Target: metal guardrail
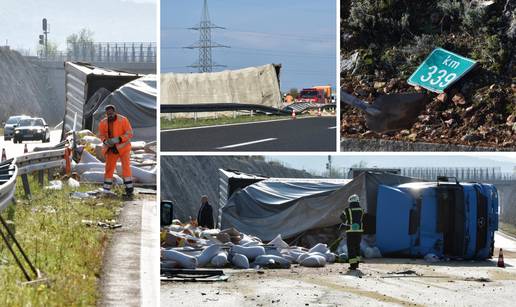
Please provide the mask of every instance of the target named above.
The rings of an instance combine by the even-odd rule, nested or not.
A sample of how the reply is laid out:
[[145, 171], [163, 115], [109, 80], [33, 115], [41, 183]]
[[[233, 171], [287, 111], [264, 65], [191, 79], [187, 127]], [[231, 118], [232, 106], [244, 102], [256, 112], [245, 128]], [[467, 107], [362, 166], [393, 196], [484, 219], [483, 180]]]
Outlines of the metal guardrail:
[[319, 109], [320, 108], [321, 110], [328, 109], [335, 109], [337, 104], [333, 103], [328, 104], [322, 103], [317, 103], [303, 102], [301, 103], [294, 103], [287, 106], [282, 110], [284, 110], [290, 112], [294, 111], [299, 112], [301, 112], [309, 110]]
[[206, 112], [229, 111], [258, 111], [266, 113], [281, 114], [288, 114], [288, 112], [275, 108], [267, 106], [252, 104], [228, 103], [209, 103], [205, 104], [161, 104], [161, 113], [172, 113], [195, 112]]
[[36, 152], [27, 153], [20, 157], [16, 158], [16, 163], [18, 167], [18, 175], [23, 175], [37, 171], [40, 171], [60, 167], [64, 167], [65, 163], [64, 156], [64, 149], [55, 149], [51, 150]]
[[17, 159], [13, 158], [0, 163], [0, 213], [9, 205], [12, 200], [14, 196], [16, 185], [16, 179], [18, 175], [18, 169], [16, 164], [16, 160]]
[[289, 115], [294, 110], [300, 112], [312, 109], [331, 109], [336, 108], [336, 104], [325, 104], [303, 103], [294, 103], [282, 109], [278, 109], [272, 107], [254, 104], [226, 103], [209, 103], [205, 104], [161, 104], [161, 113], [173, 113], [196, 112], [206, 112], [229, 111], [254, 111], [282, 115]]

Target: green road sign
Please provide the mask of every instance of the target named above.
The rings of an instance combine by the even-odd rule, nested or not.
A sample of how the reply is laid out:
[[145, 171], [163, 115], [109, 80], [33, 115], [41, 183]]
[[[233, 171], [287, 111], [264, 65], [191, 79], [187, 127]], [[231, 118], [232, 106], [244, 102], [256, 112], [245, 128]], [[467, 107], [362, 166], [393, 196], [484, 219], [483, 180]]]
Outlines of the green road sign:
[[441, 93], [452, 84], [458, 80], [475, 66], [476, 61], [470, 59], [440, 48], [436, 48], [432, 52], [409, 78], [408, 83], [415, 86], [420, 86], [434, 92]]

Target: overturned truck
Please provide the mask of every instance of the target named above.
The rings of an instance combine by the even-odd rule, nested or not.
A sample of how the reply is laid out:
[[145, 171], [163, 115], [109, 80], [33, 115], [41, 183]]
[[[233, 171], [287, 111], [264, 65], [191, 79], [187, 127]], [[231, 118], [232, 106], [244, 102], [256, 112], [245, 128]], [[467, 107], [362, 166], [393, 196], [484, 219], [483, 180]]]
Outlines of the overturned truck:
[[384, 256], [403, 257], [422, 257], [428, 254], [457, 259], [485, 259], [492, 256], [494, 245], [494, 233], [498, 228], [498, 192], [492, 184], [458, 182], [449, 178], [439, 178], [434, 182], [380, 172], [365, 172], [350, 180], [270, 178], [245, 174], [236, 171], [220, 170], [220, 198], [216, 220], [221, 229], [233, 227], [245, 233], [256, 236], [266, 241], [271, 240], [280, 233], [284, 239], [292, 238], [306, 231], [340, 224], [339, 215], [347, 205], [346, 200], [352, 194], [358, 194], [366, 214], [364, 222], [365, 233], [374, 238], [374, 244]]
[[134, 133], [133, 141], [156, 141], [156, 75], [143, 75], [98, 67], [87, 63], [75, 62], [65, 62], [65, 112], [63, 120], [62, 139], [68, 131], [86, 129], [95, 132], [100, 121], [104, 115], [104, 106], [110, 104], [115, 105], [119, 113], [125, 116], [130, 120]]

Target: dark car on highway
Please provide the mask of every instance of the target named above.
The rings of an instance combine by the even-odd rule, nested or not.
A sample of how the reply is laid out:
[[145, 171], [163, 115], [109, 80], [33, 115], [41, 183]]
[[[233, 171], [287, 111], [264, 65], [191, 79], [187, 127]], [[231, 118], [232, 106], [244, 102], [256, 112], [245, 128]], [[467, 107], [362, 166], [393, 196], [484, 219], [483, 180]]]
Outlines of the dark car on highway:
[[25, 140], [40, 140], [45, 143], [50, 141], [50, 132], [48, 126], [43, 118], [29, 118], [27, 119], [23, 119], [19, 121], [18, 125], [15, 129], [13, 139], [14, 143], [20, 143]]
[[14, 130], [17, 126], [20, 120], [30, 118], [30, 116], [24, 115], [19, 115], [15, 116], [10, 116], [5, 123], [4, 128], [4, 141], [8, 141], [12, 138], [14, 134]]

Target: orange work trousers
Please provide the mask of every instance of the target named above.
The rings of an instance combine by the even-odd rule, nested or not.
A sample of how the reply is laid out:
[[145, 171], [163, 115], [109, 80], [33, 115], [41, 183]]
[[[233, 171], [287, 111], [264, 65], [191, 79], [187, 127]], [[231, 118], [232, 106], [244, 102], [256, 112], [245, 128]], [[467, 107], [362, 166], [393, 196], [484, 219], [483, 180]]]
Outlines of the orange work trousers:
[[130, 150], [123, 154], [115, 153], [107, 151], [105, 155], [106, 162], [105, 165], [105, 175], [104, 177], [106, 181], [112, 181], [113, 176], [116, 168], [116, 164], [119, 158], [121, 160], [122, 168], [122, 174], [124, 181], [130, 180], [132, 175], [131, 171], [130, 162]]

